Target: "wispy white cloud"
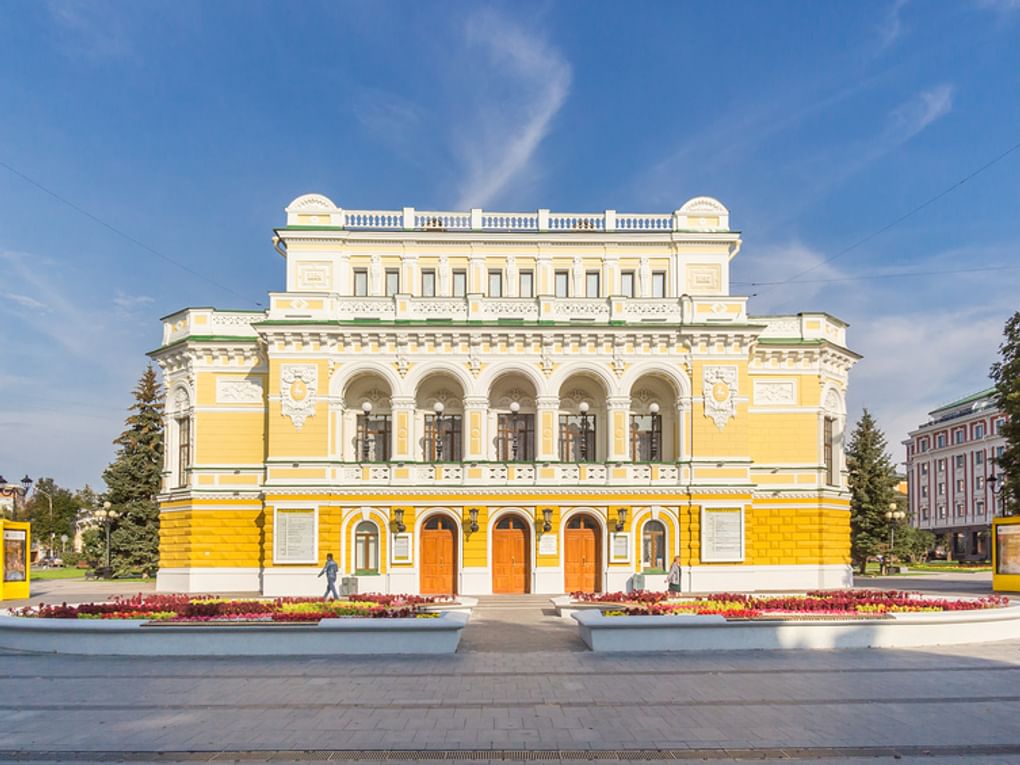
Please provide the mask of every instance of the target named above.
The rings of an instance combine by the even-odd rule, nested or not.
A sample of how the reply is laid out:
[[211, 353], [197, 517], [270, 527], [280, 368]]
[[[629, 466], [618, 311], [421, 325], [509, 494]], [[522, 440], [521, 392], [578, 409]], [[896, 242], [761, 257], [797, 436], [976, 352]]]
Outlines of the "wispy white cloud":
[[487, 67], [488, 92], [478, 103], [476, 112], [459, 135], [454, 150], [465, 166], [465, 176], [459, 185], [457, 209], [488, 206], [506, 192], [529, 167], [536, 152], [569, 94], [573, 70], [560, 51], [535, 34], [510, 19], [491, 11], [483, 11], [472, 16], [467, 23], [465, 32], [468, 45], [481, 50], [483, 60], [480, 65]]
[[130, 295], [118, 290], [112, 302], [119, 308], [126, 312], [130, 312], [136, 309], [154, 302], [154, 298], [144, 295]]
[[35, 310], [46, 310], [45, 304], [27, 295], [9, 292], [0, 292], [0, 300], [5, 300], [10, 301], [20, 306]]
[[890, 113], [889, 125], [887, 129], [887, 141], [895, 146], [912, 138], [934, 122], [946, 115], [952, 110], [954, 90], [953, 85], [944, 83], [919, 93], [901, 104]]
[[127, 9], [122, 5], [114, 6], [100, 0], [92, 0], [86, 3], [73, 0], [47, 0], [46, 6], [57, 33], [60, 46], [66, 55], [95, 60], [121, 58], [133, 54], [131, 36], [126, 28], [127, 20]]
[[879, 27], [879, 43], [881, 49], [886, 49], [892, 46], [903, 34], [903, 28], [902, 11], [910, 0], [894, 0]]

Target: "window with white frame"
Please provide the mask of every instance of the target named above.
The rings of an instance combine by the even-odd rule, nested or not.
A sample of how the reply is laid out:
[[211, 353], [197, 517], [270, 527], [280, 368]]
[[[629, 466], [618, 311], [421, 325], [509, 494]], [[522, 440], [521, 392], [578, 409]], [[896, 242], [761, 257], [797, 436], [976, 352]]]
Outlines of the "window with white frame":
[[980, 475], [976, 475], [974, 478], [975, 484], [975, 490], [979, 491], [983, 490], [984, 486], [984, 477]]
[[928, 486], [923, 484], [920, 488], [920, 494], [921, 498], [926, 499], [928, 498]]
[[977, 500], [975, 503], [975, 515], [983, 516], [985, 513], [985, 503], [981, 500]]
[[534, 272], [530, 270], [524, 270], [519, 272], [519, 297], [526, 298], [530, 298], [534, 297]]
[[983, 450], [974, 452], [973, 458], [975, 465], [984, 465], [984, 459], [985, 455]]
[[182, 488], [188, 486], [192, 464], [193, 446], [193, 435], [191, 401], [190, 396], [186, 389], [182, 387], [176, 390], [174, 397], [174, 412], [172, 420], [173, 428], [173, 436], [176, 453], [171, 452], [172, 456], [171, 473], [173, 488]]
[[600, 296], [600, 273], [596, 271], [590, 271], [585, 274], [586, 293], [586, 297], [591, 298], [596, 298]]
[[620, 292], [623, 297], [635, 298], [635, 271], [623, 271], [621, 274], [621, 287]]
[[1005, 423], [1005, 418], [996, 418], [993, 423], [993, 433], [997, 435], [1001, 432], [1001, 430]]
[[965, 516], [965, 507], [964, 503], [956, 503], [956, 516]]
[[385, 294], [388, 296], [394, 296], [400, 292], [400, 277], [399, 270], [395, 269], [387, 269], [385, 272]]
[[452, 276], [453, 276], [452, 293], [454, 297], [463, 297], [466, 295], [467, 285], [467, 272], [464, 270], [454, 270]]
[[978, 422], [974, 427], [974, 439], [982, 439], [985, 435], [985, 424], [982, 422]]
[[421, 274], [422, 289], [420, 294], [424, 297], [436, 297], [436, 274], [435, 270], [423, 270]]
[[502, 297], [503, 293], [503, 275], [501, 271], [497, 270], [490, 270], [488, 273], [488, 297]]
[[354, 296], [359, 297], [363, 297], [368, 295], [369, 286], [368, 271], [364, 269], [354, 269]]
[[923, 463], [919, 466], [920, 470], [920, 476], [925, 479], [929, 473], [929, 467], [928, 463]]
[[957, 493], [961, 493], [965, 491], [965, 480], [961, 478], [956, 480], [956, 485], [955, 483]]
[[936, 435], [936, 448], [942, 449], [946, 446], [946, 433], [940, 433]]
[[360, 575], [379, 574], [379, 532], [378, 527], [373, 521], [360, 521], [355, 530], [355, 574]]
[[946, 471], [946, 458], [940, 458], [937, 463], [938, 472], [943, 473]]
[[965, 465], [965, 455], [960, 454], [955, 456], [955, 468], [962, 469]]
[[929, 507], [925, 506], [921, 508], [921, 515], [923, 520], [928, 520], [929, 518]]
[[959, 428], [954, 431], [954, 444], [960, 444], [964, 443], [965, 439], [965, 429]]
[[564, 298], [569, 297], [569, 271], [556, 271], [554, 274], [554, 293], [556, 298]]
[[662, 271], [657, 271], [652, 273], [652, 298], [664, 298], [666, 295], [666, 272]]
[[945, 491], [946, 487], [945, 482], [937, 482], [937, 492], [938, 496], [945, 496]]

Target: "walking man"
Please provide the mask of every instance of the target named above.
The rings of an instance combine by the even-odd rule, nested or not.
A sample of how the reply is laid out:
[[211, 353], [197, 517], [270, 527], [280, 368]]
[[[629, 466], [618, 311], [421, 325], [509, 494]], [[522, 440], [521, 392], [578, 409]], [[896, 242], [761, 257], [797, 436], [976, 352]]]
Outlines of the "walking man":
[[332, 553], [328, 553], [326, 562], [318, 577], [326, 576], [327, 582], [327, 588], [324, 596], [324, 600], [328, 600], [331, 593], [334, 600], [339, 600], [339, 596], [336, 589], [336, 582], [338, 571], [338, 566], [333, 557]]

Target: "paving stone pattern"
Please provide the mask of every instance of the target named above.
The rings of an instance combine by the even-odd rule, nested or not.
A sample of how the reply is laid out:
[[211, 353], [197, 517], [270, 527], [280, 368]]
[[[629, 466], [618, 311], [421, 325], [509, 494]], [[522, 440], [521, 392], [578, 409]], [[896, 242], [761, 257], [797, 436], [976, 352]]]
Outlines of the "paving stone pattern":
[[312, 659], [194, 658], [136, 659], [0, 654], [0, 759], [43, 762], [294, 761], [514, 761], [741, 762], [763, 758], [849, 765], [862, 762], [1020, 764], [1020, 641], [907, 651], [868, 650], [598, 655], [585, 651], [571, 624], [556, 617], [543, 597], [483, 598], [455, 656]]

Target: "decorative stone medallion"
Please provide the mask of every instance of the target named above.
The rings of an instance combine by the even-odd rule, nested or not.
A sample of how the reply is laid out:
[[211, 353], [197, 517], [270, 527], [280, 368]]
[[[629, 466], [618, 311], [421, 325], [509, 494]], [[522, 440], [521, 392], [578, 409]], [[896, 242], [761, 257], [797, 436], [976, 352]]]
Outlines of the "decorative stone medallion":
[[290, 418], [295, 426], [299, 431], [307, 418], [315, 414], [315, 401], [317, 390], [317, 367], [313, 365], [287, 365], [282, 367], [281, 374], [281, 391], [282, 415]]
[[705, 416], [713, 420], [718, 428], [722, 430], [730, 418], [735, 418], [736, 414], [735, 395], [736, 397], [738, 375], [736, 367], [724, 366], [706, 366], [703, 370], [703, 393], [705, 412]]

